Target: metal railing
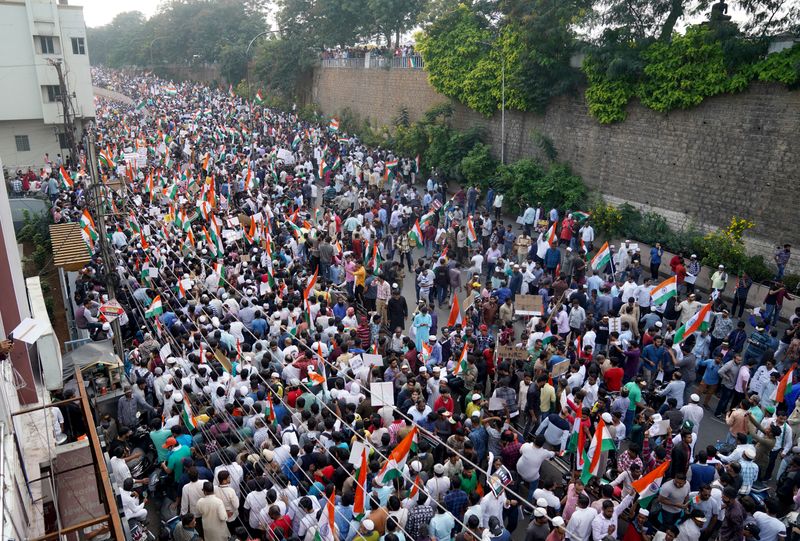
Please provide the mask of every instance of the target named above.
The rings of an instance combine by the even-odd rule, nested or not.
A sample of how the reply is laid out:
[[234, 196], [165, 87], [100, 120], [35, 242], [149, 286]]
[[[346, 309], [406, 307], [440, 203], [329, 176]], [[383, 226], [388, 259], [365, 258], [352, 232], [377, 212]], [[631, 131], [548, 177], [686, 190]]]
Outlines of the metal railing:
[[401, 57], [393, 57], [373, 56], [367, 55], [366, 57], [350, 58], [328, 58], [320, 60], [323, 68], [378, 69], [424, 69], [424, 61], [421, 55], [416, 55]]

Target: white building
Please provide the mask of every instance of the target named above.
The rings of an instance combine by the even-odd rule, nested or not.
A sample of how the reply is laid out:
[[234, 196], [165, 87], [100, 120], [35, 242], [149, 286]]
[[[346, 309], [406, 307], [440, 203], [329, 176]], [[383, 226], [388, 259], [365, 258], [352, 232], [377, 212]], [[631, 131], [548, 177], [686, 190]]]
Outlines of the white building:
[[69, 151], [64, 132], [59, 78], [53, 62], [60, 62], [76, 128], [75, 140], [80, 141], [82, 124], [95, 116], [83, 7], [68, 5], [67, 0], [3, 0], [0, 4], [0, 156], [9, 169], [33, 167], [34, 171], [44, 165], [46, 152], [54, 161], [57, 154], [68, 155]]

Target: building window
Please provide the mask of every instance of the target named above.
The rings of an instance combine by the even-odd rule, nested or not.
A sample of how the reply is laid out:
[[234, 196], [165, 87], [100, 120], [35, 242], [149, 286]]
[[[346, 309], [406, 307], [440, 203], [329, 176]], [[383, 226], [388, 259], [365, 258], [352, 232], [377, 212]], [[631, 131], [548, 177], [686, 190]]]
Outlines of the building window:
[[45, 90], [47, 97], [47, 101], [52, 103], [55, 102], [59, 102], [61, 98], [60, 91], [60, 85], [44, 85], [43, 87]]
[[72, 48], [73, 54], [78, 55], [86, 55], [85, 46], [85, 39], [82, 37], [71, 37]]
[[55, 38], [52, 36], [38, 36], [39, 54], [56, 54], [55, 49]]
[[30, 147], [29, 138], [27, 135], [14, 135], [15, 139], [16, 149], [19, 152], [25, 152], [30, 151]]
[[67, 138], [65, 133], [58, 133], [59, 148], [62, 149], [69, 149], [69, 144], [68, 146]]

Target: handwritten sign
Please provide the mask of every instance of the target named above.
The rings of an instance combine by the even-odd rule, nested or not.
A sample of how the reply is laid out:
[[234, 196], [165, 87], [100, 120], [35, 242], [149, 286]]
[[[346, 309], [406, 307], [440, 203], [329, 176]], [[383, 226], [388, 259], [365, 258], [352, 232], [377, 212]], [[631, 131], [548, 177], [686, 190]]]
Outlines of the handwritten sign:
[[518, 360], [529, 360], [529, 353], [523, 348], [517, 348], [512, 346], [504, 345], [498, 345], [496, 349], [497, 354], [499, 358], [505, 359]]
[[364, 361], [367, 365], [371, 367], [375, 366], [382, 367], [383, 365], [383, 359], [381, 355], [363, 353], [362, 356]]
[[534, 316], [542, 316], [544, 312], [544, 305], [542, 295], [517, 295], [515, 299], [515, 315]]

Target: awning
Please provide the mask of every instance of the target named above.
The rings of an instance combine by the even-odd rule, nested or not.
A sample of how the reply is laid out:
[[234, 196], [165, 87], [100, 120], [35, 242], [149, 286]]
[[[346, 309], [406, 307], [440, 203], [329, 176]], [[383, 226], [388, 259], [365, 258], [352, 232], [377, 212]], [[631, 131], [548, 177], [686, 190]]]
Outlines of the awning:
[[62, 358], [63, 364], [63, 379], [65, 382], [74, 376], [76, 367], [81, 369], [98, 364], [102, 364], [113, 367], [119, 367], [121, 364], [116, 354], [114, 353], [112, 340], [104, 340], [102, 341], [90, 342], [68, 353], [64, 354]]
[[57, 224], [49, 226], [55, 266], [63, 268], [69, 271], [79, 271], [86, 264], [90, 261], [90, 258], [87, 246], [83, 239], [80, 224], [76, 222]]

